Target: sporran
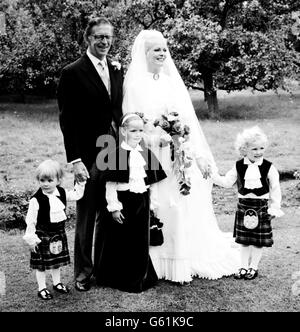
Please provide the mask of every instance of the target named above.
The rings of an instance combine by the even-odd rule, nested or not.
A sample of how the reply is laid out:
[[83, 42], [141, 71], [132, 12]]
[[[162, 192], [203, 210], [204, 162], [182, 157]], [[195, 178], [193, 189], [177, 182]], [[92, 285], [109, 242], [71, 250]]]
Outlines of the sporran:
[[245, 228], [249, 229], [253, 229], [257, 227], [259, 222], [258, 216], [256, 211], [252, 209], [249, 209], [245, 211], [244, 218], [244, 224]]
[[60, 235], [54, 235], [49, 241], [49, 250], [51, 254], [56, 255], [60, 254], [62, 251], [63, 250], [62, 239]]

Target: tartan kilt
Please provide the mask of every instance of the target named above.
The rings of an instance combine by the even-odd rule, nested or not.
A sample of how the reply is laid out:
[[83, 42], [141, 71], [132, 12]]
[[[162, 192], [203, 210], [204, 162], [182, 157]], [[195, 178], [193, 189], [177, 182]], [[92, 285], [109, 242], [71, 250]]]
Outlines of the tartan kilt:
[[[58, 223], [54, 223], [47, 225], [37, 226], [36, 232], [37, 236], [41, 239], [41, 243], [37, 247], [37, 252], [31, 252], [30, 265], [31, 269], [36, 269], [40, 271], [55, 269], [70, 264], [70, 258], [69, 254], [67, 238], [65, 230], [65, 222], [63, 221]], [[54, 239], [54, 237], [59, 239], [61, 242], [61, 248], [59, 253], [52, 253], [50, 250], [50, 240]]]
[[[271, 247], [273, 244], [273, 237], [271, 223], [271, 216], [267, 213], [268, 207], [268, 199], [242, 199], [240, 198], [237, 205], [237, 210], [235, 216], [235, 220], [234, 231], [233, 235], [235, 238], [235, 242], [246, 245], [253, 245], [259, 247]], [[245, 227], [244, 222], [245, 213], [248, 209], [254, 210], [257, 214], [258, 218], [258, 224], [255, 228], [251, 229]]]

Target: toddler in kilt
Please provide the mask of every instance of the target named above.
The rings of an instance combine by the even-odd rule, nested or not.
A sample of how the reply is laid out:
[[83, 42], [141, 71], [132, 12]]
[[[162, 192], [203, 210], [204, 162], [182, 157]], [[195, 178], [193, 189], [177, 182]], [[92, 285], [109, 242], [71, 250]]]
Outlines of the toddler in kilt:
[[217, 174], [212, 175], [214, 183], [220, 186], [228, 188], [236, 184], [238, 192], [238, 202], [235, 217], [234, 232], [235, 242], [240, 243], [241, 266], [238, 272], [234, 275], [235, 279], [246, 279], [248, 280], [256, 278], [258, 274], [258, 265], [262, 256], [263, 247], [271, 247], [273, 243], [271, 220], [284, 214], [281, 210], [281, 192], [279, 180], [279, 173], [271, 162], [263, 158], [268, 141], [267, 137], [259, 127], [256, 126], [245, 130], [237, 135], [235, 146], [242, 159], [238, 160], [230, 171], [228, 171], [224, 177]]
[[50, 270], [53, 282], [53, 289], [58, 292], [65, 294], [69, 292], [69, 288], [61, 282], [60, 275], [60, 267], [70, 263], [67, 239], [65, 231], [65, 225], [66, 215], [65, 213], [67, 201], [78, 200], [83, 196], [85, 183], [77, 183], [72, 191], [67, 191], [60, 186], [63, 175], [63, 170], [58, 162], [49, 159], [41, 163], [38, 167], [36, 173], [36, 177], [40, 188], [32, 197], [29, 202], [29, 206], [26, 217], [26, 221], [27, 227], [23, 238], [31, 248], [30, 267], [36, 270], [36, 276], [39, 290], [37, 295], [44, 300], [48, 300], [53, 297], [46, 285], [46, 270]]

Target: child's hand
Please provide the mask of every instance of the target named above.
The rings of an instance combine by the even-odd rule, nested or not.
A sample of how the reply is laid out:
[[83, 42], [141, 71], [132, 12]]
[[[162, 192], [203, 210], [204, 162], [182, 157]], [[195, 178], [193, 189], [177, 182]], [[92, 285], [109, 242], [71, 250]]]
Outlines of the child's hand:
[[150, 211], [150, 216], [151, 214], [155, 217], [157, 217], [158, 213], [157, 215], [157, 210], [159, 209], [156, 208], [151, 208]]
[[172, 137], [168, 134], [164, 134], [160, 136], [160, 140], [159, 145], [160, 147], [164, 147], [168, 145], [172, 141]]
[[81, 186], [85, 186], [87, 181], [86, 180], [82, 181], [78, 181], [77, 179], [76, 183]]
[[114, 211], [113, 213], [112, 211], [112, 216], [115, 221], [121, 224], [123, 224], [123, 222], [125, 218], [121, 212], [122, 211]]
[[75, 180], [78, 182], [86, 181], [90, 176], [89, 177], [89, 173], [86, 167], [82, 161], [78, 161], [78, 162], [73, 163], [73, 168]]
[[200, 157], [196, 159], [197, 165], [201, 172], [204, 179], [206, 179], [211, 176], [212, 170], [212, 168], [208, 161], [205, 159]]
[[38, 244], [33, 244], [35, 245], [30, 245], [30, 250], [35, 253], [37, 253], [38, 249]]

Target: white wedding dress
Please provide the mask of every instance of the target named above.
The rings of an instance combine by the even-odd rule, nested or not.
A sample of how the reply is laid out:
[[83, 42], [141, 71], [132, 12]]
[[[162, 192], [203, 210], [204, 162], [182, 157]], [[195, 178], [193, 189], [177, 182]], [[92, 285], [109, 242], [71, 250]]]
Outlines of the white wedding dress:
[[[183, 122], [187, 123], [193, 130], [199, 130], [195, 124], [196, 117], [184, 116], [184, 110], [191, 106], [178, 95], [172, 81], [168, 75], [161, 73], [158, 79], [154, 79], [152, 73], [148, 73], [141, 79], [132, 79], [125, 84], [125, 92], [123, 106], [124, 112], [142, 112], [148, 121], [145, 127], [146, 136], [151, 143], [151, 149], [156, 154], [168, 176], [166, 179], [154, 185], [156, 192], [158, 208], [158, 216], [164, 224], [163, 228], [164, 242], [162, 246], [150, 247], [150, 253], [153, 264], [159, 278], [181, 283], [191, 281], [193, 276], [203, 278], [216, 279], [236, 273], [240, 265], [239, 251], [235, 245], [231, 233], [224, 233], [219, 229], [213, 208], [211, 195], [212, 181], [204, 179], [194, 160], [190, 169], [191, 187], [190, 195], [185, 196], [180, 194], [177, 180], [171, 168], [170, 150], [169, 146], [160, 148], [158, 142], [160, 136], [163, 132], [161, 128], [152, 126], [153, 121], [167, 111], [178, 111]], [[192, 151], [198, 150], [197, 141], [192, 139], [190, 143]], [[203, 150], [203, 156], [208, 158], [213, 157]]]

